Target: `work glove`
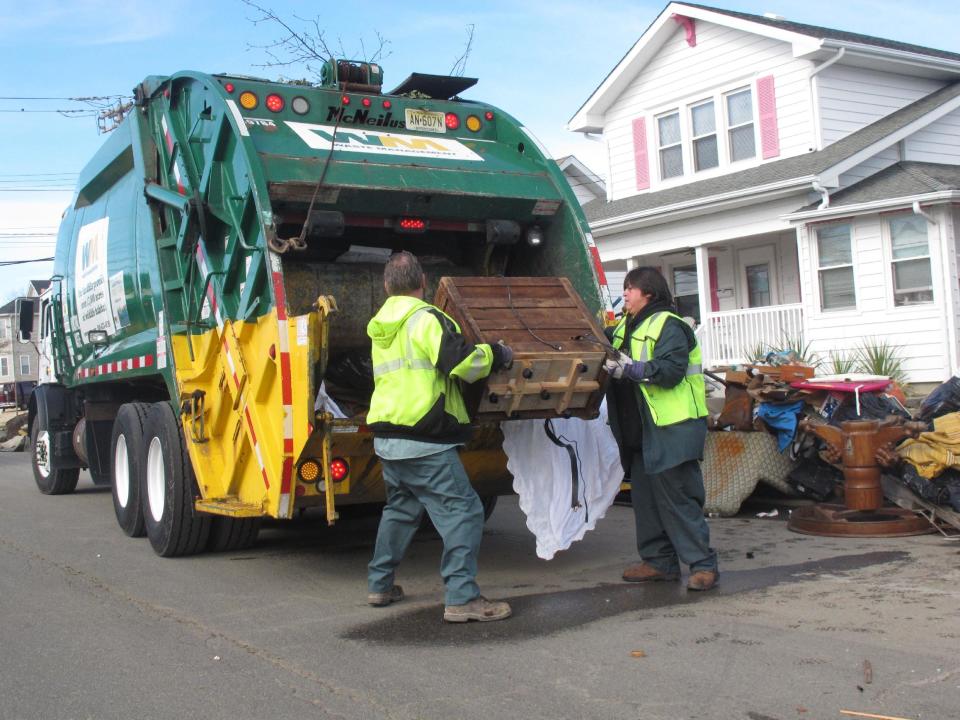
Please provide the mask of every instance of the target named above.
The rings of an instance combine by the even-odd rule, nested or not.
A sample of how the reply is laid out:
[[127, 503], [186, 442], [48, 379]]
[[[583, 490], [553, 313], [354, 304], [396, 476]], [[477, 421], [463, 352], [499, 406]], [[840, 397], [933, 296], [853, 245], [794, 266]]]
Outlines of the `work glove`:
[[510, 369], [513, 364], [513, 351], [511, 347], [507, 345], [501, 340], [491, 346], [493, 354], [493, 359], [491, 371], [496, 372], [502, 369]]
[[623, 377], [626, 367], [633, 363], [632, 359], [628, 355], [619, 352], [613, 357], [608, 357], [604, 362], [604, 366], [606, 370], [613, 378], [618, 380]]

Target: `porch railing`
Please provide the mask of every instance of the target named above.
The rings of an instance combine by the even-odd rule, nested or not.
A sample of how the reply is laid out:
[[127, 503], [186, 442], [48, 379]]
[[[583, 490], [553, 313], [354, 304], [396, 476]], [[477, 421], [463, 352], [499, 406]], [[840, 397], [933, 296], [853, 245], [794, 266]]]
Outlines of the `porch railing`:
[[696, 330], [702, 353], [705, 367], [745, 363], [760, 345], [779, 348], [787, 337], [793, 341], [803, 336], [803, 316], [801, 303], [712, 313]]

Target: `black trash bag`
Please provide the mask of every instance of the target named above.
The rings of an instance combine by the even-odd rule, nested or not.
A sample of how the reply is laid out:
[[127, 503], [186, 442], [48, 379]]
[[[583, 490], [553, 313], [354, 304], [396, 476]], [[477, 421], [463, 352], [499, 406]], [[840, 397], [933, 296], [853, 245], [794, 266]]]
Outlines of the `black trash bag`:
[[374, 386], [372, 359], [369, 350], [358, 350], [331, 355], [324, 379], [327, 391], [344, 413], [351, 417], [368, 409]]
[[834, 467], [817, 460], [812, 460], [802, 463], [793, 469], [786, 478], [786, 482], [793, 487], [800, 494], [818, 501], [826, 500], [835, 494], [837, 488], [843, 481], [842, 473]]
[[932, 480], [920, 476], [915, 467], [910, 462], [905, 462], [900, 477], [901, 482], [922, 499], [937, 505], [950, 507], [954, 510], [960, 512], [960, 472], [951, 468]]
[[843, 421], [856, 420], [883, 420], [892, 414], [910, 421], [911, 416], [895, 398], [877, 393], [862, 393], [860, 397], [860, 414], [857, 416], [857, 408], [855, 400], [852, 396], [840, 405], [830, 419], [829, 423], [838, 427]]
[[916, 419], [929, 422], [936, 418], [949, 413], [960, 411], [960, 377], [954, 376], [947, 381], [938, 386], [925, 398]]

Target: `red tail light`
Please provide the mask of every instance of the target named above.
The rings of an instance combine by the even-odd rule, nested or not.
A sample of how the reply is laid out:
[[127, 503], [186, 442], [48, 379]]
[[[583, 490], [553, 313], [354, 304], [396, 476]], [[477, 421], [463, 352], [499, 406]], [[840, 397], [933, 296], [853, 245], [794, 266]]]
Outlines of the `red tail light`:
[[445, 114], [445, 122], [447, 129], [451, 130], [455, 130], [459, 128], [460, 124], [460, 118], [454, 113], [450, 112]]
[[233, 83], [227, 82], [224, 86], [225, 90], [229, 93], [233, 93], [235, 89], [235, 87]]
[[427, 222], [423, 218], [407, 217], [401, 217], [396, 224], [396, 230], [400, 232], [415, 233], [424, 232], [427, 227]]
[[265, 107], [272, 112], [279, 112], [283, 110], [285, 104], [283, 99], [280, 95], [274, 94], [269, 94], [265, 100]]
[[343, 458], [334, 458], [330, 464], [330, 469], [331, 477], [334, 482], [339, 482], [343, 480], [348, 476], [350, 468], [348, 463]]
[[371, 100], [368, 98], [362, 98], [361, 102], [364, 107], [370, 107], [371, 105]]
[[492, 121], [494, 118], [494, 114], [493, 112], [489, 110], [485, 112], [485, 119], [488, 121]]

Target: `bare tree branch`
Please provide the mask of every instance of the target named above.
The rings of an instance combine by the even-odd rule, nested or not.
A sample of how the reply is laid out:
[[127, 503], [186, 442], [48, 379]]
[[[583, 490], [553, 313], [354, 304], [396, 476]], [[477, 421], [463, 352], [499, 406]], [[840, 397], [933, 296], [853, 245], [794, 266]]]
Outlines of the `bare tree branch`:
[[456, 61], [451, 69], [449, 74], [453, 76], [463, 76], [466, 70], [466, 64], [472, 49], [475, 30], [475, 24], [468, 24], [466, 27], [467, 38], [465, 48], [463, 53]]
[[[295, 14], [291, 18], [306, 29], [298, 30], [292, 22], [277, 14], [273, 9], [261, 6], [253, 0], [241, 0], [244, 4], [256, 12], [256, 16], [248, 18], [255, 26], [263, 24], [280, 27], [280, 37], [262, 45], [248, 43], [248, 49], [262, 51], [269, 60], [256, 67], [282, 67], [301, 66], [316, 79], [320, 78], [323, 64], [336, 57], [349, 59], [352, 55], [347, 52], [341, 37], [337, 37], [336, 50], [327, 42], [326, 30], [321, 24], [321, 15], [308, 20]], [[362, 38], [360, 40], [361, 59], [373, 62], [389, 54], [386, 50], [390, 42], [377, 32], [375, 36], [377, 41], [377, 47], [372, 56], [368, 56]]]

